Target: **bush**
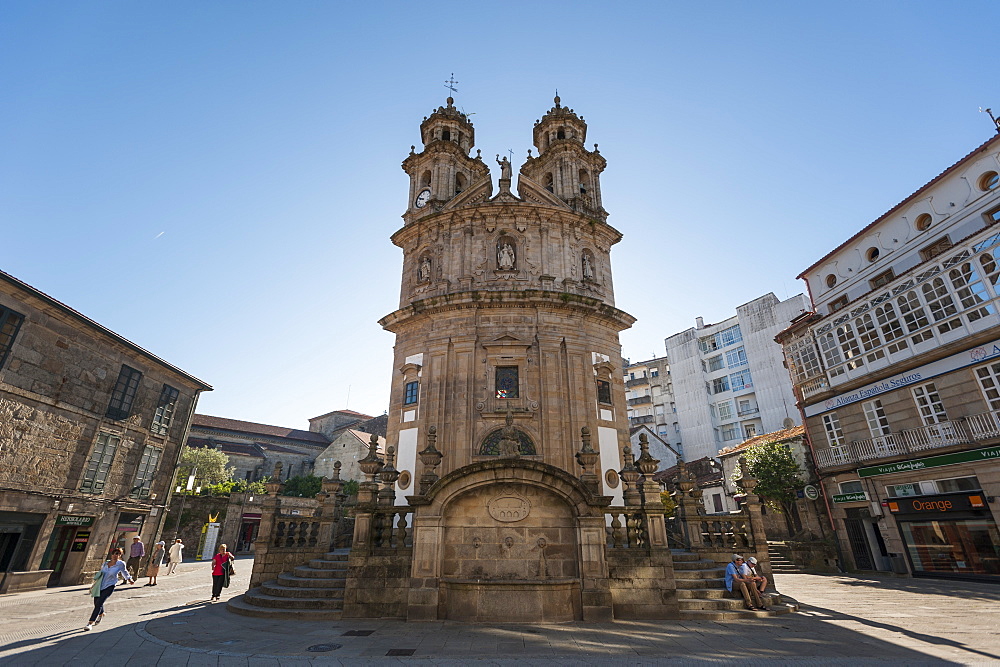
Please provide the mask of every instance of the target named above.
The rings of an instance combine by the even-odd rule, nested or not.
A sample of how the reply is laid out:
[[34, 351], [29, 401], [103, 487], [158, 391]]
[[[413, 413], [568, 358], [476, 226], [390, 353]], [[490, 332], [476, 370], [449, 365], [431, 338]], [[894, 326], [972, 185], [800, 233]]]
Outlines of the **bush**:
[[313, 497], [321, 491], [322, 478], [311, 475], [299, 476], [289, 478], [285, 483], [281, 495], [295, 497]]

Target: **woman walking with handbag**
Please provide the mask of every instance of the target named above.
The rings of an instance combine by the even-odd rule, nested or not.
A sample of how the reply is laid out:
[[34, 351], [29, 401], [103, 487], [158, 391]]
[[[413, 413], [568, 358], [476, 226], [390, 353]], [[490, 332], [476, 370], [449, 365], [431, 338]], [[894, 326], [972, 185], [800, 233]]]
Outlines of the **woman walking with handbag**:
[[235, 572], [232, 563], [236, 558], [227, 549], [227, 544], [220, 544], [217, 554], [212, 557], [213, 571], [212, 570], [213, 579], [213, 588], [211, 601], [219, 600], [221, 593], [223, 587], [228, 587], [230, 578]]
[[109, 559], [95, 575], [95, 581], [90, 593], [94, 600], [94, 609], [85, 630], [89, 631], [100, 622], [105, 614], [104, 604], [114, 591], [120, 577], [128, 583], [135, 583], [125, 564], [120, 558], [123, 552], [119, 547], [110, 552]]
[[150, 558], [147, 567], [147, 576], [149, 579], [146, 586], [154, 586], [158, 584], [156, 580], [163, 562], [166, 553], [164, 540], [156, 543], [153, 553]]

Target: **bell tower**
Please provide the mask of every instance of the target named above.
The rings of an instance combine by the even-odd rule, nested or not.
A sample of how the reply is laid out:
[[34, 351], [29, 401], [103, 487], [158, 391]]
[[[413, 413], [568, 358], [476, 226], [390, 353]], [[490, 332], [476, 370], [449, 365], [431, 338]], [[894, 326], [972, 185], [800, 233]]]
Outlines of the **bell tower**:
[[601, 220], [606, 220], [607, 214], [602, 205], [599, 176], [606, 166], [606, 160], [599, 154], [596, 143], [592, 152], [585, 148], [587, 123], [571, 109], [562, 106], [560, 98], [556, 95], [553, 106], [533, 127], [533, 142], [539, 154], [537, 158], [533, 158], [530, 153], [520, 172], [519, 191], [524, 197], [531, 190], [535, 196], [546, 198], [545, 192], [573, 210], [582, 212]]
[[472, 190], [485, 190], [485, 196], [489, 198], [492, 188], [489, 170], [478, 154], [474, 159], [469, 154], [475, 142], [474, 128], [467, 116], [456, 108], [452, 97], [447, 97], [446, 106], [438, 107], [429, 117], [425, 117], [420, 127], [423, 150], [418, 154], [412, 146], [410, 155], [403, 161], [402, 167], [410, 178], [410, 194], [407, 210], [403, 217], [406, 224], [424, 216], [444, 210], [449, 204], [458, 205], [469, 198], [468, 193]]

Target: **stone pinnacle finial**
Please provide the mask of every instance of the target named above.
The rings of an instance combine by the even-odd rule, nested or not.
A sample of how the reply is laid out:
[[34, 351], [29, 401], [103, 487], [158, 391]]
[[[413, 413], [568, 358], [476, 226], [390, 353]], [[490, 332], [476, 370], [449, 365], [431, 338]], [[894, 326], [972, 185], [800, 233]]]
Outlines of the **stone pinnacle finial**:
[[453, 98], [449, 96], [446, 101], [448, 106], [450, 107], [453, 106], [454, 102], [454, 100]]
[[556, 94], [554, 98], [555, 107], [557, 108], [561, 108], [561, 100], [558, 94], [558, 92], [556, 92]]

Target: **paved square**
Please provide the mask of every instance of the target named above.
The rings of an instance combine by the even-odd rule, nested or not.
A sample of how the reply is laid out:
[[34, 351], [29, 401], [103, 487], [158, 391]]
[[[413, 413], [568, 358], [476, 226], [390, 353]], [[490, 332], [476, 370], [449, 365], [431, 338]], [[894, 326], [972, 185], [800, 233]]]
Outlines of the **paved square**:
[[[0, 631], [0, 665], [143, 665], [234, 666], [356, 664], [403, 662], [415, 664], [546, 664], [643, 665], [669, 662], [756, 665], [783, 663], [836, 664], [947, 664], [1000, 663], [1000, 586], [935, 580], [813, 575], [776, 575], [779, 589], [801, 601], [802, 613], [735, 623], [703, 621], [614, 622], [602, 624], [572, 623], [534, 626], [356, 620], [333, 622], [281, 622], [238, 616], [225, 611], [224, 604], [207, 604], [211, 585], [208, 564], [184, 564], [177, 575], [160, 577], [160, 586], [121, 588], [110, 598], [106, 620], [92, 632], [82, 631], [92, 605], [83, 586], [0, 597], [0, 611], [6, 619]], [[246, 587], [245, 573], [223, 595], [238, 595]], [[238, 570], [249, 574], [249, 562]]]

